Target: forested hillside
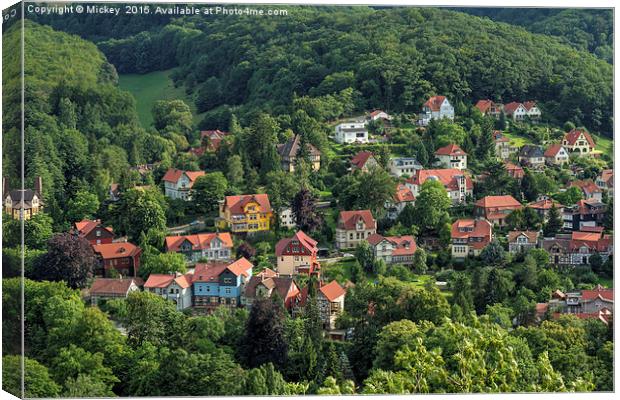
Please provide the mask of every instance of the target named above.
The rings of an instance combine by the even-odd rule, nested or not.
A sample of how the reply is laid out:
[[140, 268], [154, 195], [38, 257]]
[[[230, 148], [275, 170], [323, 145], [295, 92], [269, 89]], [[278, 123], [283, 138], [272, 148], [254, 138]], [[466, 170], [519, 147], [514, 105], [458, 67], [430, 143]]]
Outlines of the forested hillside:
[[349, 87], [354, 89], [354, 101], [358, 109], [380, 108], [396, 112], [417, 112], [425, 98], [434, 93], [446, 95], [458, 104], [470, 104], [481, 98], [491, 98], [507, 102], [531, 98], [539, 101], [552, 122], [563, 123], [570, 120], [596, 131], [611, 132], [612, 65], [584, 51], [578, 51], [549, 36], [534, 35], [520, 28], [443, 9], [420, 8], [376, 10], [365, 8], [327, 10], [319, 8], [290, 8], [288, 17], [257, 20], [240, 17], [236, 19], [191, 17], [176, 20], [157, 33], [144, 32], [126, 39], [101, 42], [100, 47], [119, 72], [143, 72], [177, 66], [176, 80], [195, 96], [199, 111], [210, 111], [222, 106], [243, 106], [234, 113], [241, 117], [253, 111], [260, 110], [277, 114], [286, 112], [295, 95], [316, 97], [336, 94]]
[[611, 10], [595, 9], [568, 9], [544, 8], [534, 9], [512, 8], [464, 8], [460, 10], [473, 15], [489, 17], [493, 20], [521, 26], [531, 32], [555, 36], [561, 40], [577, 49], [589, 51], [605, 61], [613, 62], [613, 14]]

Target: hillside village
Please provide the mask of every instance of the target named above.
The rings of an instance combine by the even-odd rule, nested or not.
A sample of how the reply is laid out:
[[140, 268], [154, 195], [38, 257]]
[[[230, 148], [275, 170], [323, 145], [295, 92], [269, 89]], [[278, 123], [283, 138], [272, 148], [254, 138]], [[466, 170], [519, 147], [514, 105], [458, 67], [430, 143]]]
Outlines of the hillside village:
[[[65, 34], [57, 25], [27, 21], [27, 41], [39, 59], [64, 60], [65, 52], [81, 66], [69, 69], [60, 62], [34, 64], [28, 82], [39, 101], [27, 102], [28, 125], [24, 161], [15, 158], [21, 142], [13, 108], [4, 122], [3, 198], [3, 364], [18, 372], [21, 361], [39, 378], [26, 391], [30, 397], [182, 396], [613, 391], [613, 246], [614, 162], [608, 62], [544, 37], [461, 13], [434, 9], [306, 9], [272, 25], [262, 21], [249, 31], [247, 21], [200, 23], [190, 17], [164, 21], [151, 32], [125, 32], [119, 38], [76, 22], [65, 27], [81, 36]], [[135, 81], [166, 78], [167, 94], [148, 99], [120, 83], [129, 73]], [[470, 36], [497, 30], [529, 44], [527, 55]], [[283, 32], [290, 32], [302, 45], [271, 45]], [[2, 371], [5, 386], [17, 393], [19, 375]], [[358, 35], [353, 21], [368, 23], [371, 36]], [[386, 25], [395, 29], [395, 36], [375, 41]], [[327, 17], [334, 29], [309, 32]], [[9, 47], [17, 44], [16, 28], [6, 28]], [[540, 76], [530, 59], [545, 58]], [[220, 41], [221, 53], [199, 46]], [[476, 59], [477, 52], [494, 54], [488, 61]], [[17, 178], [22, 165], [27, 173], [23, 185]]]

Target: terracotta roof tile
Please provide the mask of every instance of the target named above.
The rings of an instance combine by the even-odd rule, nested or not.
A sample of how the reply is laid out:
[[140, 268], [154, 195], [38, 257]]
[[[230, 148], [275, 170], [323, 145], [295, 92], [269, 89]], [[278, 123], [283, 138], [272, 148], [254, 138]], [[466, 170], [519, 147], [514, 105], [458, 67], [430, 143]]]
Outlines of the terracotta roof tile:
[[243, 209], [248, 203], [252, 202], [256, 202], [259, 206], [260, 212], [265, 213], [273, 212], [270, 204], [269, 199], [267, 194], [246, 194], [248, 195], [226, 196], [225, 199], [225, 207], [230, 210], [231, 214], [243, 214]]
[[595, 143], [590, 134], [587, 132], [583, 130], [574, 129], [564, 135], [564, 140], [568, 141], [568, 145], [574, 146], [581, 135], [582, 134], [587, 142], [589, 143], [590, 147], [594, 148], [595, 147]]
[[193, 250], [202, 250], [211, 248], [211, 244], [216, 237], [222, 241], [224, 247], [233, 247], [233, 241], [230, 233], [226, 232], [220, 233], [203, 233], [191, 235], [171, 236], [167, 236], [165, 239], [166, 249], [169, 251], [178, 251], [182, 243], [186, 241], [190, 242]]
[[95, 278], [89, 290], [91, 295], [95, 294], [98, 295], [125, 295], [128, 291], [132, 283], [135, 283], [135, 280], [131, 278], [120, 279], [118, 278]]
[[365, 151], [361, 151], [356, 154], [351, 160], [351, 164], [357, 168], [362, 169], [371, 157], [375, 157], [374, 156], [372, 152]]
[[479, 207], [488, 208], [500, 207], [515, 208], [521, 208], [521, 204], [513, 197], [509, 195], [504, 195], [500, 196], [486, 196], [476, 202], [475, 205]]
[[356, 225], [359, 220], [363, 220], [364, 223], [367, 229], [376, 229], [376, 220], [374, 219], [370, 210], [358, 210], [354, 211], [341, 211], [339, 215], [338, 226], [348, 230], [356, 229]]
[[140, 247], [128, 242], [115, 242], [117, 243], [99, 244], [93, 245], [93, 249], [95, 253], [99, 254], [104, 259], [111, 259], [118, 258], [131, 257], [141, 253]]
[[434, 153], [437, 155], [446, 155], [455, 156], [468, 155], [456, 144], [450, 144], [448, 145], [440, 148]]
[[294, 234], [292, 238], [284, 238], [277, 242], [275, 249], [275, 256], [281, 256], [286, 247], [293, 241], [299, 242], [301, 246], [308, 250], [311, 254], [318, 252], [317, 244], [318, 242], [310, 237], [301, 230]]
[[346, 293], [346, 291], [338, 282], [334, 280], [327, 284], [320, 287], [319, 291], [330, 301], [334, 301]]
[[440, 111], [440, 108], [442, 104], [446, 98], [445, 96], [431, 96], [424, 104], [424, 106], [430, 108], [432, 112], [433, 111], [435, 112]]

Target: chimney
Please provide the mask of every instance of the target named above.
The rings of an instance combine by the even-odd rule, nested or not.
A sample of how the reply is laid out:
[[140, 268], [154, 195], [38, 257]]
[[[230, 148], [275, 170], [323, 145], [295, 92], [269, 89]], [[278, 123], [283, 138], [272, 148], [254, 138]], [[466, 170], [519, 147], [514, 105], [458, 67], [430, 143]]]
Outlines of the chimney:
[[34, 189], [34, 190], [38, 195], [39, 197], [43, 197], [42, 190], [43, 190], [42, 185], [42, 178], [43, 177], [39, 176], [35, 178]]

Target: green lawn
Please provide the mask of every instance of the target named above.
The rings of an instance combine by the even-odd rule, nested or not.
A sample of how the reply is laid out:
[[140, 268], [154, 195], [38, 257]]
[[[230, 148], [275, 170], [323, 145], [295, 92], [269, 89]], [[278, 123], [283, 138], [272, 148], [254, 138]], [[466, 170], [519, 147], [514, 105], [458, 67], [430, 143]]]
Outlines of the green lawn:
[[608, 152], [613, 151], [613, 140], [609, 138], [592, 134], [593, 138], [596, 144], [596, 150], [598, 150], [604, 153], [604, 154], [608, 154]]
[[518, 147], [520, 147], [526, 144], [531, 143], [531, 141], [529, 138], [512, 133], [508, 132], [504, 132], [504, 136], [508, 137], [510, 140], [512, 145]]
[[153, 119], [150, 111], [157, 100], [163, 100], [180, 99], [186, 102], [196, 118], [196, 110], [193, 101], [187, 96], [183, 87], [175, 88], [170, 77], [172, 70], [158, 71], [145, 74], [125, 74], [119, 75], [119, 85], [121, 89], [128, 91], [135, 97], [137, 104], [137, 112], [141, 123], [145, 128], [151, 126]]

